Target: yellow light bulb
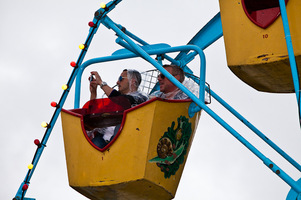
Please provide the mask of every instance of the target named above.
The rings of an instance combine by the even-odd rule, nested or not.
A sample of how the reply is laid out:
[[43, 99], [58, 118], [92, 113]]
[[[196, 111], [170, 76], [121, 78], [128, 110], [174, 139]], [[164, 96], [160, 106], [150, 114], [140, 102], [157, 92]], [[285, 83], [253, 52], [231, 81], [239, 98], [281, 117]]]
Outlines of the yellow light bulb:
[[105, 7], [106, 9], [106, 5], [103, 1], [100, 5], [100, 7], [104, 9]]
[[45, 122], [42, 122], [41, 125], [41, 126], [45, 128], [49, 125]]
[[32, 163], [31, 165], [30, 163], [28, 166], [28, 169], [32, 169], [33, 167]]
[[85, 45], [84, 44], [80, 44], [79, 47], [80, 49], [84, 49], [85, 47]]
[[65, 83], [62, 87], [63, 90], [66, 90], [68, 87]]

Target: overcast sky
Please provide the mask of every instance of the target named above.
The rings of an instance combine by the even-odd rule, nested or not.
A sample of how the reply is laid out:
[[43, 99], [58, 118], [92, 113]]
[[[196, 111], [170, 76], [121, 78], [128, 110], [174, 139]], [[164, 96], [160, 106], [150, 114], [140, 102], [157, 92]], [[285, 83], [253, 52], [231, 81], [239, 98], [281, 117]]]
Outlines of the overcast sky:
[[[26, 0], [2, 0], [0, 4], [0, 16], [1, 24], [0, 39], [1, 49], [0, 62], [1, 70], [0, 77], [1, 85], [0, 89], [2, 109], [0, 113], [1, 121], [0, 147], [2, 151], [0, 155], [1, 165], [0, 175], [2, 183], [0, 199], [13, 199], [27, 172], [27, 165], [31, 163], [36, 147], [33, 143], [34, 139], [42, 139], [45, 131], [40, 125], [43, 121], [49, 122], [54, 111], [50, 105], [51, 101], [59, 101], [62, 93], [61, 86], [66, 83], [72, 71], [69, 63], [77, 59], [80, 52], [78, 45], [85, 42], [89, 30], [88, 23], [93, 17], [101, 2], [94, 0], [84, 1], [58, 0], [48, 1]], [[207, 114], [203, 112], [199, 124], [175, 199], [180, 200], [188, 199], [217, 200], [221, 199], [232, 200], [284, 200], [291, 188], [270, 170], [255, 156]], [[207, 80], [211, 88], [267, 136], [297, 161], [301, 163], [301, 135], [295, 94], [271, 94], [259, 92], [239, 80], [227, 67], [224, 43], [222, 38], [205, 50], [207, 66]], [[185, 45], [219, 10], [218, 1], [192, 0], [183, 1], [175, 0], [123, 0], [109, 15], [115, 22], [124, 26], [130, 31], [151, 44], [166, 43], [172, 46]], [[26, 196], [42, 200], [64, 199], [81, 200], [86, 198], [69, 187], [68, 182], [60, 118], [59, 117], [33, 176]], [[299, 173], [239, 122], [213, 101], [210, 107], [267, 156], [296, 180], [300, 178]], [[90, 70], [98, 70], [105, 81], [112, 87], [123, 68], [137, 68], [140, 72], [153, 67], [149, 64], [140, 60], [94, 65], [84, 73], [81, 105], [89, 98], [87, 77]], [[115, 44], [115, 34], [101, 26], [95, 37], [85, 59], [109, 55], [120, 47]], [[72, 108], [74, 93], [72, 90], [63, 108]], [[190, 66], [198, 76], [199, 74], [198, 60]]]

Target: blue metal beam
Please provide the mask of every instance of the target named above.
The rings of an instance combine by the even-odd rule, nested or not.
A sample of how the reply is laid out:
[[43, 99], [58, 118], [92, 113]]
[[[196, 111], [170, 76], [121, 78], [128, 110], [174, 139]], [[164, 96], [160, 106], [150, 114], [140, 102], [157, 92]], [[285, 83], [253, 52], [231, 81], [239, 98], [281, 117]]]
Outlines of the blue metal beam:
[[[16, 194], [14, 199], [18, 200], [33, 199], [31, 198], [26, 198], [25, 195], [27, 191], [27, 189], [22, 189], [25, 184], [29, 185], [32, 176], [34, 172], [48, 140], [58, 117], [61, 111], [62, 106], [63, 106], [68, 95], [71, 87], [74, 81], [77, 74], [78, 68], [79, 67], [75, 67], [73, 70], [67, 83], [67, 88], [63, 93], [56, 109], [48, 125], [45, 133], [40, 145], [38, 147], [34, 156], [32, 163], [32, 168], [28, 170], [27, 174], [24, 180], [21, 184]], [[99, 25], [103, 16], [104, 16], [114, 8], [118, 3], [122, 1], [123, 0], [115, 0], [108, 3], [106, 8], [104, 9], [100, 9], [96, 12], [95, 17], [93, 21], [97, 26], [93, 27], [91, 27], [87, 38], [85, 42], [84, 47], [81, 52], [76, 63], [77, 66], [81, 65], [84, 58], [95, 33], [96, 33]]]
[[219, 96], [213, 91], [207, 87], [206, 86], [206, 91], [209, 92], [210, 92], [211, 96], [216, 100], [230, 112], [236, 117], [244, 124], [250, 129], [265, 142], [277, 152], [290, 163], [297, 169], [301, 172], [301, 168], [300, 164], [299, 164], [287, 154], [279, 147], [267, 137], [252, 124], [240, 114], [232, 107], [227, 103]]
[[[117, 25], [107, 17], [107, 13], [111, 11], [121, 0], [116, 0], [108, 3], [106, 8], [99, 9], [96, 13], [93, 21], [97, 26], [91, 28], [83, 49], [77, 61], [77, 66], [72, 73], [67, 84], [68, 88], [63, 92], [57, 108], [51, 120], [43, 138], [41, 146], [37, 148], [36, 153], [32, 162], [33, 168], [29, 170], [16, 195], [15, 199], [19, 200], [31, 199], [24, 197], [27, 190], [22, 190], [24, 184], [29, 184], [30, 180], [49, 137], [53, 127], [55, 124], [62, 107], [66, 99], [72, 85], [76, 77], [75, 109], [79, 107], [81, 77], [84, 69], [89, 65], [96, 63], [130, 58], [137, 57], [141, 57], [150, 63], [169, 79], [174, 84], [191, 98], [194, 102], [188, 111], [190, 115], [203, 109], [206, 112], [228, 131], [260, 159], [262, 160], [265, 165], [292, 187], [294, 192], [301, 193], [301, 186], [289, 176], [274, 163], [266, 157], [214, 112], [204, 103], [205, 85], [206, 63], [205, 57], [203, 50], [218, 39], [223, 35], [220, 14], [219, 12], [205, 27], [201, 29], [187, 45], [175, 47], [166, 46], [165, 44], [157, 46], [157, 48], [153, 45], [149, 45], [145, 42], [124, 29], [119, 25]], [[157, 61], [150, 57], [150, 55], [170, 53], [172, 52], [180, 52], [175, 59], [169, 58], [171, 62], [179, 62], [184, 69], [189, 70], [186, 64], [199, 55], [201, 63], [200, 72], [200, 79], [196, 80], [200, 87], [200, 96], [197, 97], [165, 70]], [[93, 37], [97, 30], [100, 22], [117, 33], [121, 40], [117, 42], [127, 49], [116, 52], [111, 56], [92, 59], [82, 63]], [[279, 0], [287, 42], [292, 71], [297, 98], [299, 103], [300, 96], [299, 91], [300, 90], [298, 73], [292, 47], [285, 7], [284, 0]], [[248, 127], [291, 163], [300, 171], [300, 165], [293, 160], [252, 125], [212, 91], [211, 92], [212, 96], [217, 100]], [[139, 46], [133, 42], [130, 38], [134, 39], [144, 46]]]
[[[93, 64], [112, 61], [116, 61], [119, 60], [132, 58], [139, 57], [138, 55], [132, 52], [129, 51], [124, 53], [115, 54], [111, 56], [95, 58], [85, 61], [80, 67], [79, 65], [79, 70], [77, 75], [75, 89], [75, 95], [74, 108], [79, 108], [80, 102], [80, 94], [81, 86], [82, 74], [86, 67]], [[165, 45], [161, 46], [161, 47], [165, 46], [164, 48], [158, 49], [151, 49], [145, 50], [145, 52], [152, 60], [153, 64], [155, 62], [157, 67], [158, 67], [162, 68], [163, 67], [149, 56], [151, 55], [163, 54], [167, 53], [178, 52], [184, 50], [192, 50], [196, 51], [197, 49], [200, 53], [201, 65], [201, 70], [205, 70], [205, 57], [201, 50], [196, 46], [192, 45], [188, 45], [175, 47], [169, 47]], [[167, 72], [167, 77], [171, 75]], [[169, 77], [175, 79], [174, 81], [175, 81], [179, 82], [173, 77]], [[205, 81], [205, 77], [201, 80]], [[140, 47], [143, 52], [142, 47]], [[204, 71], [203, 74], [205, 73]]]
[[[206, 48], [217, 40], [221, 37], [223, 36], [223, 32], [222, 27], [220, 12], [219, 12], [191, 39], [188, 43], [188, 45], [195, 45], [204, 50]], [[182, 51], [177, 55], [175, 59], [178, 60], [191, 60], [191, 59], [186, 57], [190, 54], [187, 53], [190, 51]]]
[[279, 2], [281, 14], [284, 30], [287, 47], [289, 58], [292, 75], [294, 86], [296, 96], [298, 105], [299, 120], [300, 126], [301, 124], [301, 109], [300, 102], [301, 104], [300, 89], [300, 79], [298, 69], [296, 63], [293, 47], [290, 31], [289, 25], [286, 8], [285, 1], [286, 0], [279, 0]]

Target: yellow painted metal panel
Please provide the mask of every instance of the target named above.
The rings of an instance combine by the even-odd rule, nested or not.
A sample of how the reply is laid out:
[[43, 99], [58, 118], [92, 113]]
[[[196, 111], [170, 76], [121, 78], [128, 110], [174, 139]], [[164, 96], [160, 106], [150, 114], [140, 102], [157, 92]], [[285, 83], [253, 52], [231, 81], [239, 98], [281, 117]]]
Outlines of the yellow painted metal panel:
[[[173, 198], [176, 192], [195, 131], [200, 113], [189, 119], [188, 114], [188, 108], [191, 102], [182, 102], [176, 101], [172, 102], [157, 100], [148, 102], [143, 106], [138, 107], [126, 113], [125, 120], [121, 133], [114, 143], [105, 151], [101, 152], [92, 146], [87, 139], [84, 134], [82, 119], [80, 115], [75, 116], [73, 113], [65, 110], [61, 113], [68, 173], [69, 181], [70, 186], [91, 199], [169, 199]], [[191, 124], [192, 131], [187, 149], [187, 153], [184, 158], [184, 162], [179, 165], [179, 169], [169, 177], [165, 177], [164, 173], [157, 163], [149, 161], [158, 155], [157, 150], [157, 146], [164, 133], [171, 129], [172, 123], [177, 125], [179, 117], [183, 116], [188, 119]]]
[[[260, 91], [280, 93], [287, 93], [294, 92], [292, 77], [288, 57], [281, 16], [280, 16], [269, 26], [265, 29], [254, 24], [247, 16], [243, 9], [242, 2], [241, 0], [233, 1], [223, 0], [219, 0], [220, 4], [220, 9], [223, 29], [228, 65], [232, 72], [243, 81], [252, 87]], [[298, 22], [301, 20], [301, 1], [297, 0], [289, 0], [287, 6], [287, 10], [292, 39], [297, 65], [301, 66], [301, 29]]]

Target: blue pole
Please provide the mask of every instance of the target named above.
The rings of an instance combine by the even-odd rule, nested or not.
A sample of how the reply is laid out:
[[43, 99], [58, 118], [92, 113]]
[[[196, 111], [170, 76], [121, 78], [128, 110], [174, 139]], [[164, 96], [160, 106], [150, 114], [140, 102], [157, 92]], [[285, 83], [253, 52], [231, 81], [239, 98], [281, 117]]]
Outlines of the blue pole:
[[[116, 39], [116, 43], [117, 43], [127, 49], [133, 52], [134, 52], [133, 48], [127, 43], [123, 40], [119, 38]], [[181, 62], [174, 59], [167, 55], [164, 55], [164, 59], [165, 58], [172, 63], [176, 65], [181, 66]], [[153, 53], [152, 55], [154, 55]], [[146, 51], [147, 53], [147, 50]]]
[[[219, 12], [191, 39], [188, 43], [187, 45], [196, 45], [202, 49], [204, 50], [205, 49], [214, 42], [218, 39], [223, 35], [222, 24], [221, 19], [220, 12]], [[187, 57], [188, 51], [183, 51], [178, 54], [175, 59], [178, 60], [189, 60], [192, 58]]]
[[300, 84], [299, 75], [296, 63], [293, 47], [291, 37], [290, 31], [287, 14], [286, 9], [285, 0], [279, 0], [279, 2], [281, 14], [284, 30], [287, 47], [289, 58], [291, 69], [292, 75], [295, 91], [296, 96], [298, 105], [299, 116], [299, 120], [301, 124], [301, 115], [300, 96]]
[[[154, 66], [161, 72], [172, 82], [180, 89], [189, 96], [190, 95], [195, 97], [195, 95], [194, 95], [176, 79], [170, 74], [157, 62], [153, 59], [144, 51], [124, 34], [107, 16], [104, 19], [103, 23], [108, 27], [112, 28], [114, 32], [116, 32], [118, 36], [124, 39], [139, 55], [140, 56], [146, 60]], [[193, 50], [197, 51], [201, 58], [201, 64], [200, 85], [200, 97], [203, 102], [204, 102], [204, 97], [205, 89], [204, 84], [205, 86], [205, 57], [203, 51], [198, 47], [194, 45], [187, 45], [187, 47], [191, 47]]]
[[[127, 43], [122, 39], [119, 36], [116, 40], [116, 43], [130, 51], [135, 52], [135, 50]], [[167, 55], [164, 55], [164, 58], [171, 62], [171, 63], [179, 66], [183, 66], [180, 61], [174, 59]], [[150, 45], [146, 43], [142, 45], [145, 45], [140, 48], [147, 47], [147, 45]], [[134, 41], [135, 40], [137, 41], [139, 38], [135, 36], [135, 39], [133, 37]], [[130, 34], [129, 37], [133, 38]], [[126, 33], [125, 31], [126, 35], [128, 35], [127, 32]]]
[[[220, 97], [210, 89], [210, 93], [213, 98], [215, 99], [229, 111], [235, 116], [243, 123], [270, 146], [282, 156], [289, 162], [297, 169], [301, 172], [301, 166], [293, 159], [280, 148], [268, 138], [260, 131], [246, 119], [228, 104]], [[208, 90], [208, 88], [205, 89]]]
[[[199, 107], [199, 109], [203, 109], [206, 112], [219, 123], [227, 130], [244, 145], [260, 159], [262, 160], [264, 164], [268, 167], [295, 190], [296, 192], [301, 193], [301, 187], [288, 175], [282, 170], [274, 163], [266, 157], [245, 139], [229, 125], [208, 107], [204, 104], [204, 94], [203, 90], [205, 86], [205, 74], [200, 74], [200, 98], [198, 98], [180, 83], [161, 66], [155, 61], [144, 51], [138, 46], [128, 38], [112, 23], [107, 16], [104, 20], [108, 27], [110, 27], [121, 37], [143, 58], [148, 61], [152, 64], [158, 69], [171, 81], [180, 89], [188, 95]], [[202, 51], [197, 46], [197, 51], [201, 57], [204, 56]], [[201, 65], [201, 73], [205, 73], [204, 67], [205, 66]], [[189, 46], [191, 45], [186, 45]], [[200, 59], [203, 60], [205, 59]]]
[[264, 164], [268, 167], [283, 180], [289, 185], [297, 192], [299, 193], [301, 192], [301, 188], [297, 183], [296, 181], [295, 181], [281, 169], [278, 166], [265, 156], [259, 151], [251, 144], [236, 131], [221, 118], [208, 107], [202, 102], [199, 100], [195, 101], [194, 102], [199, 106], [221, 125], [238, 140], [247, 148], [253, 153], [260, 159], [262, 160]]
[[100, 9], [96, 12], [101, 15], [96, 15], [93, 21], [98, 25], [95, 27], [91, 27], [88, 36], [84, 45], [84, 49], [82, 50], [76, 63], [77, 67], [76, 66], [72, 72], [67, 84], [67, 88], [63, 93], [56, 109], [48, 125], [40, 146], [39, 145], [37, 149], [32, 162], [32, 168], [28, 170], [27, 174], [24, 180], [21, 184], [14, 199], [19, 200], [23, 200], [28, 199], [30, 198], [25, 198], [25, 195], [27, 191], [27, 189], [24, 190], [23, 187], [25, 184], [29, 184], [32, 176], [35, 170], [39, 160], [45, 147], [54, 126], [63, 106], [68, 95], [71, 87], [74, 81], [78, 71], [78, 66], [80, 66], [85, 56], [89, 46], [93, 38], [93, 37], [97, 30], [100, 23], [100, 19], [104, 16], [116, 6], [122, 0], [116, 0], [108, 3], [107, 8], [108, 9]]
[[119, 26], [119, 29], [123, 30], [125, 34], [129, 36], [131, 38], [143, 45], [149, 45], [148, 43], [143, 40], [132, 33], [126, 29], [126, 28], [119, 24], [120, 25], [116, 25], [118, 28]]
[[[79, 108], [80, 102], [80, 98], [81, 80], [82, 74], [85, 68], [92, 64], [104, 62], [113, 61], [124, 59], [139, 57], [136, 53], [129, 52], [126, 54], [119, 54], [105, 57], [95, 58], [85, 61], [80, 67], [79, 65], [79, 70], [77, 74], [75, 89], [75, 95], [74, 108]], [[160, 49], [150, 50], [146, 51], [146, 55], [152, 55], [169, 53], [182, 51], [185, 50], [191, 50], [198, 51], [199, 53], [200, 58], [201, 62], [201, 66], [205, 66], [205, 56], [201, 49], [200, 50], [197, 46], [191, 45], [186, 45], [184, 46], [172, 47], [168, 47]], [[186, 88], [172, 76], [169, 78], [174, 80], [170, 80], [175, 84], [188, 95], [187, 93], [190, 93], [191, 97], [192, 98], [196, 97]], [[154, 60], [155, 64], [162, 69], [164, 69], [161, 65]], [[203, 82], [205, 82], [205, 78], [203, 74]], [[166, 76], [170, 76], [171, 75], [167, 72], [165, 73], [169, 74]], [[204, 68], [206, 67], [200, 67], [202, 68], [200, 69]], [[157, 69], [161, 71], [158, 67]], [[202, 70], [205, 71], [205, 69]], [[202, 91], [202, 89], [199, 90]]]

